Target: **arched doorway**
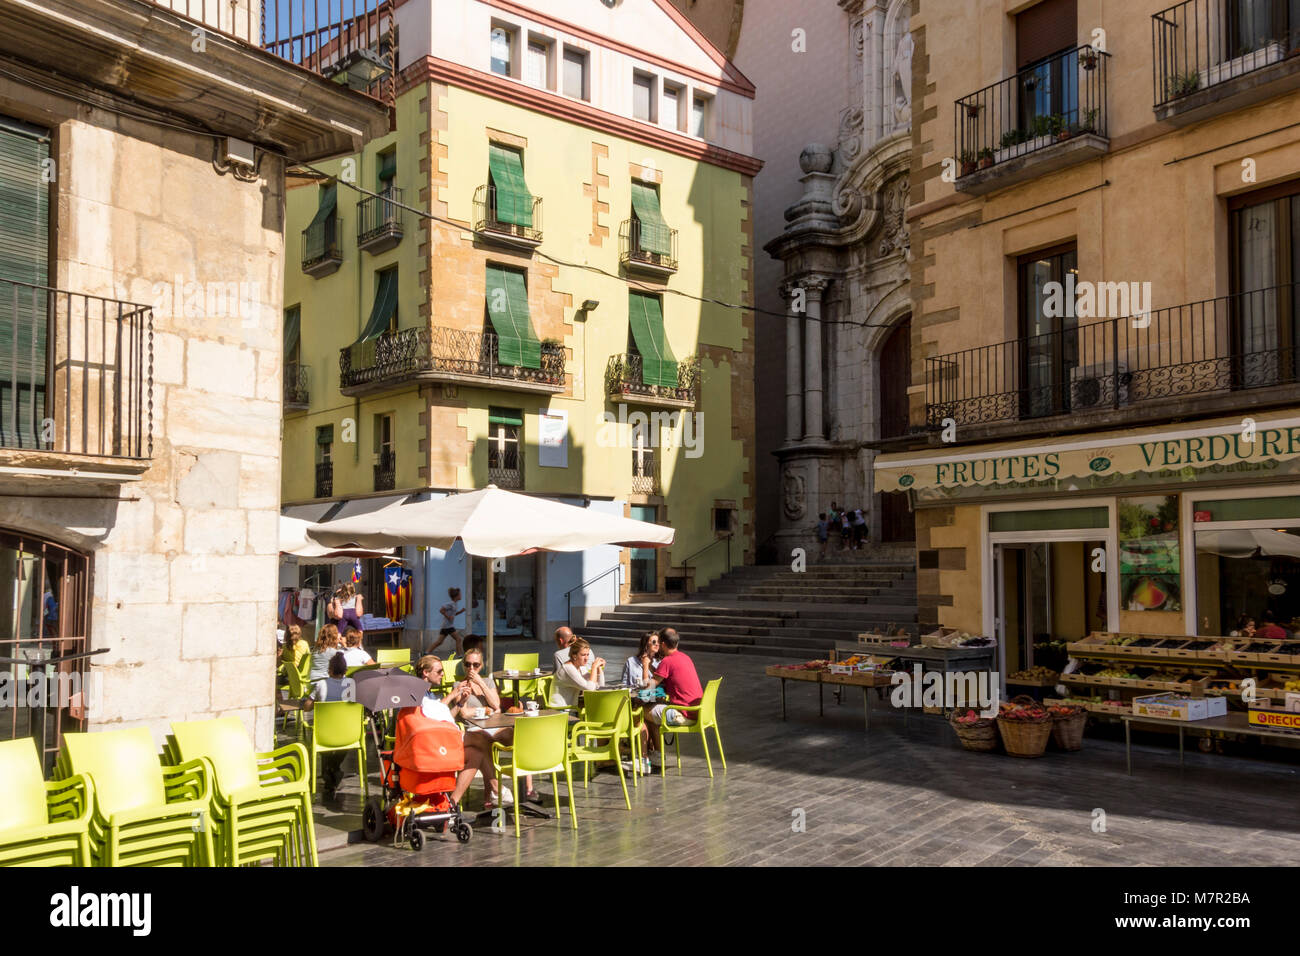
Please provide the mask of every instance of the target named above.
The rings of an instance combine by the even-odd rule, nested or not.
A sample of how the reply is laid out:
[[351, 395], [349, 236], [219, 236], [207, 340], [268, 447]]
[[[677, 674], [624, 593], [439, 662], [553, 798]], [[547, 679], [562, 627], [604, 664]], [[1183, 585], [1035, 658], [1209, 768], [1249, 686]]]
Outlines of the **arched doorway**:
[[[52, 767], [65, 732], [86, 730], [87, 710], [98, 703], [97, 689], [86, 686], [87, 622], [89, 598], [89, 558], [75, 551], [26, 533], [0, 529], [0, 650], [0, 681], [5, 681], [12, 705], [0, 710], [0, 740], [30, 737], [36, 741], [47, 773]], [[61, 663], [57, 659], [73, 657]]]
[[[889, 334], [879, 353], [877, 382], [880, 417], [879, 438], [884, 439], [895, 438], [907, 434], [909, 427], [909, 410], [908, 391], [911, 381], [911, 318], [909, 314], [901, 320]], [[905, 493], [880, 493], [881, 543], [901, 543], [915, 541], [915, 523]]]

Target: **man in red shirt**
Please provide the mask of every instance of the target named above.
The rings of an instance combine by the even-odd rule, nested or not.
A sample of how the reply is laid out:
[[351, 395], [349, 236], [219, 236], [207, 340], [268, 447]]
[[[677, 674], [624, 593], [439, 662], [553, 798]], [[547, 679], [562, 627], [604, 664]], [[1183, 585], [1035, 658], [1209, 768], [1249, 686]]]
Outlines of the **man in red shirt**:
[[666, 719], [671, 726], [695, 721], [695, 715], [684, 714], [673, 708], [684, 706], [696, 706], [702, 701], [703, 691], [694, 663], [686, 654], [678, 649], [680, 638], [673, 628], [665, 628], [660, 633], [660, 643], [662, 658], [650, 682], [652, 688], [662, 686], [670, 703], [657, 705], [646, 711], [645, 715], [647, 723], [657, 725]]
[[1277, 624], [1273, 614], [1269, 611], [1265, 611], [1261, 617], [1261, 625], [1255, 632], [1255, 637], [1266, 640], [1284, 640], [1289, 636], [1288, 632]]

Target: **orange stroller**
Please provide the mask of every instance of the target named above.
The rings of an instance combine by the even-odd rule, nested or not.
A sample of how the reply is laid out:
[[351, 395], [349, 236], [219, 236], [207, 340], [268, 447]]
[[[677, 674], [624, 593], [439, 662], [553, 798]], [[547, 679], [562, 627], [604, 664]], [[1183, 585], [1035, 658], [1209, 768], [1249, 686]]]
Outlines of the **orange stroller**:
[[464, 768], [464, 753], [460, 730], [456, 725], [427, 718], [419, 707], [408, 707], [398, 712], [393, 750], [380, 752], [383, 768], [382, 797], [371, 797], [363, 811], [363, 832], [368, 841], [377, 842], [392, 828], [396, 847], [405, 842], [418, 852], [426, 842], [423, 830], [452, 831], [461, 843], [469, 842], [472, 830], [466, 817], [450, 797], [456, 786], [458, 773]]

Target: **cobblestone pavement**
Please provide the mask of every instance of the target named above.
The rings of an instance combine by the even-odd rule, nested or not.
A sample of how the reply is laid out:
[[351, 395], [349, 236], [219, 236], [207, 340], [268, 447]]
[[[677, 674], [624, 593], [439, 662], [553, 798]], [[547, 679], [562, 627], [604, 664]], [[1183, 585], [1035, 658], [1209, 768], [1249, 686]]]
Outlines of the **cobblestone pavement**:
[[[681, 775], [670, 761], [668, 776], [645, 779], [632, 794], [633, 812], [626, 811], [615, 773], [601, 772], [576, 797], [580, 830], [571, 830], [566, 806], [561, 822], [524, 818], [522, 838], [492, 832], [485, 822], [466, 846], [432, 833], [423, 853], [383, 844], [346, 844], [346, 829], [359, 826], [360, 792], [354, 775], [345, 789], [343, 812], [318, 814], [322, 865], [398, 866], [497, 865], [862, 865], [1293, 865], [1300, 860], [1300, 821], [1295, 817], [1300, 751], [1274, 748], [1210, 756], [1190, 748], [1181, 771], [1173, 738], [1135, 735], [1133, 776], [1126, 775], [1122, 736], [1103, 740], [1090, 733], [1082, 752], [1029, 760], [964, 752], [943, 719], [912, 714], [907, 720], [874, 696], [870, 734], [864, 734], [861, 695], [851, 688], [841, 704], [826, 692], [824, 717], [818, 717], [816, 686], [789, 683], [787, 722], [781, 722], [778, 682], [763, 675], [767, 659], [702, 653], [695, 658], [703, 681], [722, 675], [719, 716], [729, 768], [725, 775], [714, 754], [715, 777], [710, 781], [697, 738], [685, 739]], [[1105, 833], [1093, 831], [1094, 809], [1105, 810]], [[481, 806], [477, 784], [466, 800], [470, 807]]]

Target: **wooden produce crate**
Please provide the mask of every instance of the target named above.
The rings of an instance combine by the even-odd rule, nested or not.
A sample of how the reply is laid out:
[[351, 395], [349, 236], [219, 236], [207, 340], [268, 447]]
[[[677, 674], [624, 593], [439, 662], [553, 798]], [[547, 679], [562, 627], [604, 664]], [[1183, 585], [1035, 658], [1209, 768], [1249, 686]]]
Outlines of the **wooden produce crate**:
[[1089, 657], [1104, 653], [1104, 648], [1111, 635], [1100, 632], [1094, 632], [1081, 641], [1067, 643], [1067, 652], [1070, 656], [1083, 657]]
[[961, 633], [957, 628], [941, 627], [920, 637], [921, 645], [928, 647], [940, 647], [945, 648], [955, 646]]
[[1168, 656], [1176, 658], [1205, 660], [1210, 659], [1223, 659], [1218, 657], [1215, 648], [1219, 643], [1218, 639], [1207, 637], [1189, 637], [1181, 640], [1181, 642], [1169, 641]]

